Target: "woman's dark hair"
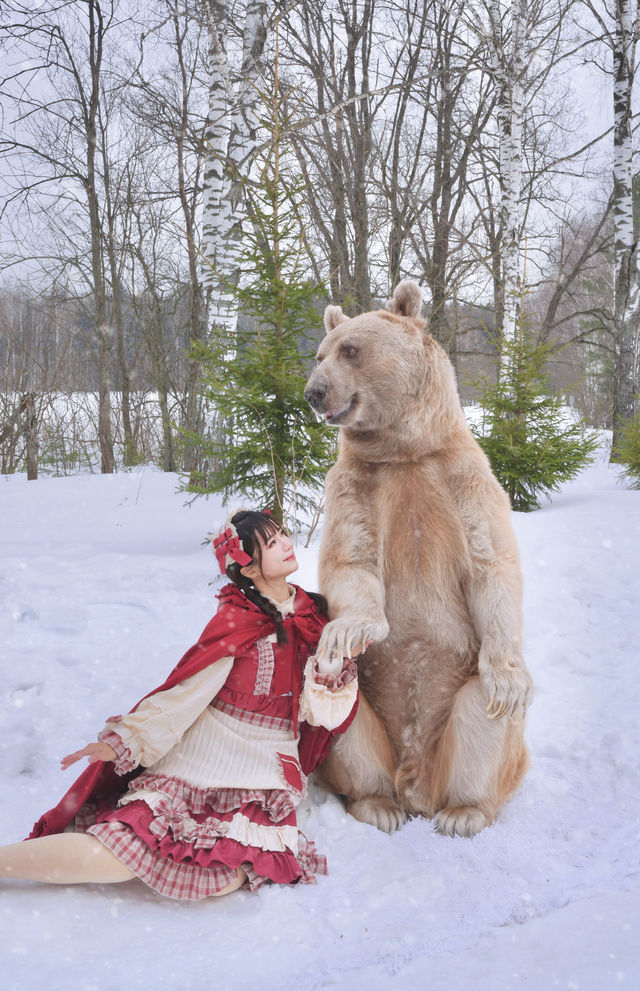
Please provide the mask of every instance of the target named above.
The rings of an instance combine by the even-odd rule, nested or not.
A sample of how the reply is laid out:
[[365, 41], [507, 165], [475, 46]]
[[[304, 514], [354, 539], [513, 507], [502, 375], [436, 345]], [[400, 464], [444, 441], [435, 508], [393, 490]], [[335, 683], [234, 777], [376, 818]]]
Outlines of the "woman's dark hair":
[[[244, 550], [262, 570], [262, 548], [257, 536], [265, 543], [282, 529], [270, 515], [262, 512], [241, 510], [232, 517], [231, 521], [236, 529]], [[250, 578], [241, 574], [241, 565], [233, 561], [226, 569], [226, 575], [245, 595], [252, 602], [275, 621], [278, 645], [289, 642], [284, 628], [281, 614], [274, 603], [259, 592]], [[308, 593], [315, 602], [318, 609], [324, 616], [327, 612], [327, 602], [320, 594]]]

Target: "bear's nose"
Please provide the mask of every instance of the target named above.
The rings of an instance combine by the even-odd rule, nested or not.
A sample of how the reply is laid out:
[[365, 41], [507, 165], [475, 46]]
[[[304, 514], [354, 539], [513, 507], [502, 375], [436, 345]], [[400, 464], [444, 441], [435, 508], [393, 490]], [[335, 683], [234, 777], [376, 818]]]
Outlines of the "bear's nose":
[[307, 386], [304, 392], [304, 398], [309, 402], [312, 407], [317, 408], [322, 404], [326, 396], [327, 390], [327, 385], [322, 382], [317, 382]]

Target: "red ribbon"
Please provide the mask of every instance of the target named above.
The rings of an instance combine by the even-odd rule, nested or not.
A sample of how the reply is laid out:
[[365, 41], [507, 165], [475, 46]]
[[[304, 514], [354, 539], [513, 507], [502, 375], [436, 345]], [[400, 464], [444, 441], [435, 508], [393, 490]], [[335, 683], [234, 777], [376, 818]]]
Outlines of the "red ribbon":
[[241, 548], [239, 538], [236, 532], [230, 528], [228, 528], [217, 535], [213, 540], [214, 551], [222, 574], [226, 573], [226, 556], [228, 555], [236, 562], [242, 566], [245, 566], [251, 563], [252, 558]]

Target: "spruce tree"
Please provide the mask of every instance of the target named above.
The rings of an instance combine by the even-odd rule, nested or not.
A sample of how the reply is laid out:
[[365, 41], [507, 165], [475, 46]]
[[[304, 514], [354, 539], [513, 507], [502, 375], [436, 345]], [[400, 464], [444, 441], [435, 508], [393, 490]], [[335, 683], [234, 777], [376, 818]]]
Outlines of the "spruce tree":
[[491, 384], [486, 378], [477, 383], [481, 389], [482, 423], [471, 427], [477, 440], [487, 455], [494, 473], [506, 491], [515, 510], [528, 511], [539, 508], [541, 498], [559, 489], [560, 484], [575, 477], [591, 460], [599, 442], [595, 432], [589, 431], [584, 422], [568, 423], [563, 396], [549, 394], [545, 366], [554, 348], [554, 344], [538, 344], [526, 328], [523, 316], [512, 340], [503, 340], [500, 367], [500, 377], [497, 384]]
[[297, 203], [303, 186], [283, 157], [281, 131], [289, 127], [276, 73], [274, 92], [269, 97], [263, 126], [271, 138], [262, 152], [251, 182], [244, 183], [248, 218], [239, 259], [242, 274], [239, 285], [226, 285], [236, 302], [240, 319], [233, 335], [217, 329], [212, 340], [197, 349], [203, 364], [203, 395], [224, 426], [213, 438], [197, 437], [207, 468], [189, 479], [188, 490], [202, 494], [212, 492], [245, 496], [257, 507], [270, 508], [276, 521], [292, 525], [299, 510], [314, 509], [326, 472], [335, 455], [335, 434], [316, 418], [303, 396], [312, 351], [323, 321], [317, 303], [324, 290], [306, 276], [309, 267]]
[[621, 428], [618, 441], [614, 448], [611, 460], [619, 464], [624, 469], [622, 474], [631, 484], [635, 488], [640, 488], [640, 413], [638, 413]]

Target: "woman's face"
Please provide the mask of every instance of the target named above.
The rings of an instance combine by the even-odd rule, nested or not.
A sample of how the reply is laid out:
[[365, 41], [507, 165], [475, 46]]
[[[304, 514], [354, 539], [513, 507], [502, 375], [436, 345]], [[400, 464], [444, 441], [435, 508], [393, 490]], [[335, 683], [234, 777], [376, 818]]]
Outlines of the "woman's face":
[[261, 548], [261, 559], [260, 568], [263, 580], [268, 583], [285, 578], [298, 569], [299, 565], [296, 559], [290, 537], [281, 530], [272, 533], [265, 542], [259, 533], [255, 533]]

